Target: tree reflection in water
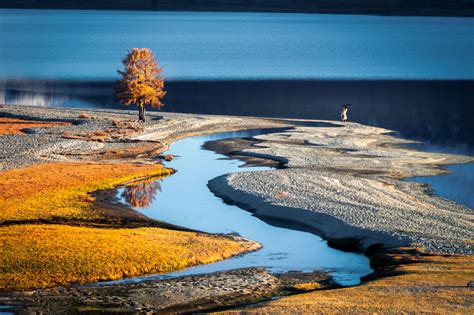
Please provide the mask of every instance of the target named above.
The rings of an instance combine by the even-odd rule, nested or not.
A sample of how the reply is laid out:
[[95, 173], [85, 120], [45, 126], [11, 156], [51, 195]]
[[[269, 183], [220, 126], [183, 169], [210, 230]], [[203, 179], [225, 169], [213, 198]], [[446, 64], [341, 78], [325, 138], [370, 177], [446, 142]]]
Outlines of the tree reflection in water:
[[161, 177], [159, 178], [152, 178], [135, 182], [125, 187], [122, 193], [122, 197], [134, 208], [145, 208], [149, 206], [155, 199], [158, 191], [162, 192], [161, 191], [161, 186], [158, 181]]

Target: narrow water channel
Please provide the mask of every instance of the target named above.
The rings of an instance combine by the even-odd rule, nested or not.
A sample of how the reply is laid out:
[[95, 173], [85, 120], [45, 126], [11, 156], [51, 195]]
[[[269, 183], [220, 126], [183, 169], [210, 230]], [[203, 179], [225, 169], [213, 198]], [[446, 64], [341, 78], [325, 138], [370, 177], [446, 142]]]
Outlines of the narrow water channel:
[[[309, 272], [319, 270], [330, 272], [338, 283], [345, 285], [354, 285], [360, 283], [360, 277], [371, 272], [368, 258], [361, 254], [344, 252], [328, 247], [327, 243], [316, 235], [307, 232], [274, 226], [263, 221], [244, 210], [236, 206], [226, 204], [207, 188], [208, 181], [223, 174], [246, 171], [262, 171], [272, 169], [268, 167], [242, 167], [245, 163], [202, 148], [203, 144], [208, 141], [221, 139], [249, 137], [270, 132], [262, 130], [249, 130], [247, 131], [229, 132], [188, 138], [174, 142], [166, 153], [178, 157], [165, 165], [176, 169], [177, 173], [148, 185], [146, 202], [136, 209], [149, 217], [189, 228], [212, 233], [235, 233], [261, 243], [264, 247], [258, 251], [212, 264], [199, 266], [172, 273], [131, 279], [123, 281], [137, 281], [153, 278], [165, 278], [193, 274], [197, 274], [248, 267], [264, 267], [274, 273], [292, 271]], [[117, 193], [122, 202], [129, 203], [130, 192], [125, 188], [120, 188]]]

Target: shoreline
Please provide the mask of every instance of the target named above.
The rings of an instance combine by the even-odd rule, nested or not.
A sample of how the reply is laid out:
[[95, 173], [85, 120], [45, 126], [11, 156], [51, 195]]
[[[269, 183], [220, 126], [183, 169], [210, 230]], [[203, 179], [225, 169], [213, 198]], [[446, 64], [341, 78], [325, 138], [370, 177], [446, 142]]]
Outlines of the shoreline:
[[[162, 112], [179, 112], [201, 114], [272, 118], [282, 117], [300, 119], [333, 119], [339, 116], [339, 105], [352, 101], [354, 106], [349, 115], [352, 121], [367, 125], [382, 126], [388, 129], [396, 129], [403, 138], [420, 138], [432, 144], [464, 146], [458, 148], [473, 151], [474, 141], [469, 135], [474, 133], [474, 127], [468, 118], [474, 115], [474, 110], [468, 106], [474, 99], [474, 81], [429, 81], [417, 80], [405, 81], [389, 80], [381, 81], [367, 80], [363, 81], [347, 80], [279, 80], [269, 81], [265, 80], [247, 81], [178, 81], [168, 82], [166, 87], [168, 92]], [[5, 101], [26, 105], [36, 99], [42, 102], [57, 102], [58, 107], [67, 105], [87, 107], [91, 110], [95, 107], [107, 107], [112, 109], [120, 109], [124, 107], [115, 103], [112, 96], [112, 82], [71, 82], [64, 85], [60, 82], [39, 82], [27, 81], [24, 88], [19, 82], [5, 82]], [[291, 95], [295, 106], [289, 106], [285, 100], [286, 95]], [[423, 117], [423, 123], [416, 122], [415, 117]], [[65, 95], [68, 101], [61, 101]], [[422, 114], [427, 112], [434, 113], [429, 115]], [[245, 91], [236, 94], [235, 91]]]
[[[197, 120], [209, 119], [216, 122], [214, 123], [221, 128], [219, 131], [236, 130], [239, 128], [242, 129], [242, 124], [245, 120], [245, 126], [249, 129], [257, 127], [267, 126], [269, 128], [269, 126], [291, 126], [284, 123], [284, 119], [277, 123], [274, 121], [264, 119], [252, 118], [253, 121], [249, 122], [249, 118], [218, 116], [209, 117], [204, 115], [171, 114], [163, 113], [163, 116], [169, 116], [164, 119], [174, 119], [176, 118], [181, 119], [181, 123], [188, 121], [192, 121], [193, 117], [202, 117]], [[407, 245], [407, 243], [399, 243], [395, 242], [391, 243], [386, 243], [384, 248], [377, 243], [367, 244], [362, 242], [359, 250], [365, 251], [367, 256], [371, 257], [371, 262], [377, 265], [377, 260], [382, 261], [382, 263], [379, 262], [375, 274], [371, 274], [366, 280], [372, 280], [376, 278], [393, 275], [393, 272], [397, 273], [397, 260], [395, 259], [383, 261], [380, 257], [385, 257], [391, 253], [399, 251], [397, 249], [387, 248], [387, 245], [392, 246], [398, 246]], [[198, 125], [191, 126], [195, 129], [188, 129], [187, 133], [185, 132], [178, 135], [172, 136], [172, 134], [163, 134], [164, 125], [160, 128], [149, 130], [145, 133], [129, 137], [132, 139], [139, 142], [148, 141], [159, 139], [160, 148], [153, 151], [153, 156], [163, 152], [171, 142], [183, 137], [205, 133], [213, 133], [217, 131], [210, 132], [210, 127], [199, 127], [199, 123]], [[337, 234], [339, 241], [333, 239], [335, 238], [328, 237], [329, 241], [334, 248], [347, 249], [351, 248], [353, 250], [358, 237], [353, 237], [354, 233], [352, 234]], [[226, 179], [222, 176], [210, 181], [209, 185], [214, 194], [218, 189], [224, 197], [229, 197], [230, 194], [233, 202], [239, 202], [238, 199], [242, 200], [242, 196], [238, 196], [227, 191], [222, 192], [223, 189], [230, 189], [228, 183], [222, 182]], [[27, 107], [17, 106], [8, 106], [0, 109], [1, 112], [13, 112], [19, 114], [29, 109]], [[122, 111], [112, 110], [100, 111], [86, 110], [86, 112], [99, 115], [100, 114], [110, 115], [111, 113], [120, 114], [128, 113], [128, 111]], [[246, 156], [261, 158], [272, 156], [278, 161], [278, 155], [273, 155], [268, 153], [260, 154], [256, 152], [245, 152]], [[67, 116], [72, 114], [70, 113], [78, 113], [84, 111], [80, 109], [81, 110], [65, 110], [66, 114], [54, 112], [53, 116], [56, 115], [56, 118], [60, 120], [62, 115]], [[259, 142], [256, 151], [260, 150], [269, 144], [268, 140], [261, 141], [262, 137], [258, 137]], [[253, 198], [250, 206], [258, 208], [262, 203], [262, 199], [257, 199]], [[230, 128], [230, 129], [223, 130], [221, 126], [229, 123], [230, 126], [235, 125], [234, 129]], [[472, 158], [467, 157], [461, 158], [456, 158], [452, 157], [453, 161], [461, 161]], [[42, 108], [42, 112], [49, 112], [57, 110], [52, 108]], [[311, 215], [314, 220], [313, 222], [319, 221], [320, 217], [315, 218], [314, 213]], [[405, 250], [408, 256], [412, 255], [413, 257], [417, 256], [412, 253], [410, 255], [410, 250]], [[431, 171], [435, 174], [439, 174], [440, 170], [433, 169]], [[375, 234], [368, 232], [368, 237], [374, 238]], [[285, 219], [294, 219], [294, 213], [293, 216], [287, 217]], [[147, 158], [142, 157], [139, 159], [147, 161]], [[289, 163], [287, 162], [293, 163], [290, 159], [283, 162]], [[297, 127], [301, 132], [301, 128], [310, 128], [308, 127]], [[330, 234], [326, 230], [327, 237]], [[386, 241], [386, 238], [382, 237], [380, 238]], [[387, 265], [391, 267], [387, 271]], [[36, 114], [30, 114], [29, 113], [30, 117]], [[399, 140], [402, 142], [407, 142], [404, 140]], [[274, 215], [274, 211], [269, 210]], [[328, 220], [328, 216], [323, 219]], [[311, 141], [310, 144], [306, 143], [305, 146], [310, 145]], [[404, 261], [399, 262], [403, 265]], [[263, 137], [263, 138], [269, 137], [268, 135]], [[301, 145], [294, 141], [297, 145]], [[334, 218], [332, 220], [337, 223]], [[134, 116], [137, 113], [133, 112]], [[275, 209], [270, 206], [270, 209]], [[157, 116], [156, 114], [150, 116]], [[355, 232], [353, 230], [348, 232]], [[316, 233], [320, 236], [322, 234]], [[413, 259], [411, 257], [407, 260]], [[188, 130], [194, 130], [192, 132]], [[229, 128], [229, 125], [226, 126]]]
[[[42, 121], [73, 121], [77, 124], [64, 126], [29, 129], [27, 135], [3, 135], [2, 147], [8, 150], [23, 149], [36, 159], [20, 162], [25, 154], [14, 151], [12, 155], [4, 152], [0, 165], [5, 171], [27, 169], [34, 165], [55, 165], [55, 161], [82, 163], [93, 161], [99, 165], [109, 161], [121, 164], [130, 161], [144, 165], [156, 163], [155, 158], [168, 147], [170, 143], [180, 138], [193, 135], [213, 133], [208, 127], [209, 123], [222, 131], [229, 131], [241, 129], [243, 124], [252, 129], [256, 126], [265, 128], [283, 125], [259, 120], [258, 124], [247, 119], [234, 119], [234, 124], [221, 126], [222, 117], [208, 118], [202, 126], [202, 118], [195, 116], [193, 125], [193, 115], [168, 115], [164, 118], [155, 114], [149, 114], [149, 123], [141, 125], [137, 130], [128, 130], [128, 126], [116, 129], [109, 129], [111, 124], [119, 126], [118, 119], [130, 118], [127, 114], [133, 114], [134, 120], [137, 113], [124, 111], [95, 111], [67, 110], [57, 111], [51, 108], [37, 110], [33, 113], [29, 112], [31, 108], [6, 106], [1, 109], [1, 116], [23, 118], [30, 117]], [[185, 277], [177, 280], [181, 285], [177, 288], [167, 287], [171, 280], [145, 282], [138, 290], [140, 295], [135, 302], [146, 308], [153, 305], [153, 309], [171, 308], [212, 307], [218, 301], [211, 299], [203, 305], [195, 299], [211, 297], [217, 292], [221, 297], [224, 304], [239, 304], [248, 299], [272, 294], [293, 285], [291, 281], [280, 280], [267, 272], [257, 271], [252, 268], [244, 272], [234, 271], [224, 272], [213, 285], [199, 293], [187, 292], [187, 279], [195, 279], [201, 285], [212, 280], [215, 274]], [[89, 220], [80, 219], [76, 222], [59, 218], [30, 220], [24, 223], [36, 223], [42, 227], [66, 226], [70, 229], [80, 228], [85, 225], [91, 228], [98, 228], [106, 231], [112, 228], [124, 228], [142, 230], [148, 226], [194, 233], [189, 229], [158, 221], [142, 216], [126, 206], [121, 207], [115, 204], [108, 191], [98, 190], [90, 195], [96, 199], [92, 207], [100, 211], [101, 219], [95, 223]], [[59, 310], [63, 307], [70, 310], [77, 307], [77, 297], [82, 294], [86, 304], [90, 304], [94, 307], [110, 309], [109, 288], [113, 291], [124, 287], [123, 296], [133, 284], [107, 286], [104, 293], [96, 292], [94, 288], [70, 286], [34, 290], [35, 301], [30, 301], [29, 293], [17, 292], [4, 293], [0, 298], [0, 304], [21, 305], [23, 309], [33, 310], [46, 308]], [[238, 255], [258, 249], [259, 244], [237, 236], [199, 232], [200, 235], [208, 235], [211, 240], [225, 238], [248, 250], [240, 251]], [[162, 288], [175, 298], [165, 303], [161, 298], [151, 303], [147, 291], [161, 283], [166, 286]], [[15, 228], [29, 228], [31, 225], [9, 220], [2, 223], [2, 229]], [[40, 143], [43, 147], [32, 147], [27, 143], [23, 143], [26, 138], [45, 138], [45, 143]], [[331, 284], [330, 277], [325, 274], [316, 274], [313, 280]], [[170, 130], [165, 126], [159, 125], [162, 120], [169, 121], [168, 125], [174, 125], [182, 131], [177, 134], [175, 129]], [[96, 125], [101, 130], [108, 130], [108, 138], [101, 138], [102, 134], [89, 124]], [[230, 277], [236, 273], [237, 280], [221, 283], [220, 278]], [[66, 151], [68, 144], [79, 143], [74, 153]], [[130, 307], [126, 302], [120, 302], [118, 310], [123, 311]], [[158, 129], [165, 128], [164, 132], [152, 130], [158, 118]], [[162, 136], [161, 141], [151, 140], [157, 132]], [[22, 145], [8, 145], [12, 139], [18, 140]], [[108, 150], [96, 152], [98, 147], [111, 146]], [[125, 156], [119, 152], [130, 149], [132, 154]], [[220, 260], [230, 256], [223, 252]], [[245, 293], [235, 294], [235, 290], [241, 290]], [[148, 132], [143, 132], [142, 128], [148, 128]], [[261, 287], [263, 281], [269, 284]], [[71, 296], [71, 290], [78, 290]], [[115, 135], [123, 136], [116, 140]], [[95, 298], [89, 299], [92, 294]], [[95, 161], [98, 156], [100, 161]], [[185, 295], [181, 296], [181, 290]]]

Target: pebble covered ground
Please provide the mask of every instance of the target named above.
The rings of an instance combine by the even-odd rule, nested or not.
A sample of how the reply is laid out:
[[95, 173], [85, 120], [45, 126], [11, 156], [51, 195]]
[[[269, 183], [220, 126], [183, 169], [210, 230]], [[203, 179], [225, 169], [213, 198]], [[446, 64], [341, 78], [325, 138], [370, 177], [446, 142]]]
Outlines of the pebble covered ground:
[[125, 284], [59, 287], [28, 292], [7, 293], [0, 301], [5, 300], [14, 301], [19, 304], [23, 305], [23, 310], [32, 313], [44, 311], [45, 309], [52, 310], [56, 313], [74, 313], [78, 311], [93, 310], [104, 312], [139, 313], [180, 310], [183, 306], [185, 310], [194, 309], [204, 309], [209, 307], [224, 306], [230, 303], [254, 299], [274, 293], [282, 284], [280, 280], [263, 269], [249, 268], [215, 273], [204, 276], [188, 276], [162, 281], [146, 281], [133, 284]]
[[151, 112], [147, 114], [148, 119], [147, 123], [137, 123], [137, 111], [127, 110], [97, 110], [54, 108], [45, 108], [4, 105], [0, 110], [0, 116], [43, 121], [62, 121], [74, 123], [73, 125], [48, 127], [25, 130], [25, 134], [17, 135], [0, 135], [0, 170], [12, 169], [40, 162], [55, 161], [74, 161], [103, 159], [112, 157], [108, 152], [131, 150], [142, 147], [147, 143], [157, 151], [163, 151], [169, 143], [176, 139], [195, 134], [200, 134], [257, 127], [261, 128], [281, 126], [285, 123], [242, 117], [206, 116]]

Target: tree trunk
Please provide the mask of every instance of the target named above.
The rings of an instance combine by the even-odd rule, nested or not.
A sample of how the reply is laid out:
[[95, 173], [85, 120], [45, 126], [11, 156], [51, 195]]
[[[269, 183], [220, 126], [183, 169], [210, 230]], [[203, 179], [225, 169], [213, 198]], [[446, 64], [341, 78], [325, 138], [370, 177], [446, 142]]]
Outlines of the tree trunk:
[[144, 122], [146, 121], [145, 116], [145, 106], [140, 106], [139, 109], [139, 121]]

